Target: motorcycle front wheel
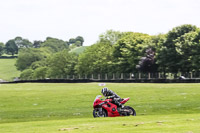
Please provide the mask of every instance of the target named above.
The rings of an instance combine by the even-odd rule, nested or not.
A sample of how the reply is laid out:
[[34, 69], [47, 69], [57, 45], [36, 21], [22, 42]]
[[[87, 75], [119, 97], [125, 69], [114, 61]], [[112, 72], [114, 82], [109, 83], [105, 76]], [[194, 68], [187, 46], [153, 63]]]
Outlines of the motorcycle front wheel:
[[107, 114], [105, 110], [102, 110], [101, 112], [97, 110], [93, 110], [93, 114], [94, 118], [97, 117], [107, 117]]

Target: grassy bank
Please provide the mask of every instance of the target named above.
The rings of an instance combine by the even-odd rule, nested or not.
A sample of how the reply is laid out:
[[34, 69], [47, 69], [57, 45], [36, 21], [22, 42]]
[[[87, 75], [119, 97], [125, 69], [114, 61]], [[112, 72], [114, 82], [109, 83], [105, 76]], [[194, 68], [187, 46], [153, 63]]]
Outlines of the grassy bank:
[[15, 64], [16, 60], [16, 58], [12, 58], [10, 59], [0, 59], [0, 79], [2, 79], [8, 81], [14, 81], [12, 80], [16, 77], [19, 77], [20, 73], [20, 71], [17, 71]]

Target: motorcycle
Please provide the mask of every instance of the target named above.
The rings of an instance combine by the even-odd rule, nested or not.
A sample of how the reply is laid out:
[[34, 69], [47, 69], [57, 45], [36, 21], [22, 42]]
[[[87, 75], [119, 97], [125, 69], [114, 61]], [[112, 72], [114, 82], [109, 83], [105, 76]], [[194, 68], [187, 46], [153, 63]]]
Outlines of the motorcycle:
[[[95, 99], [93, 105], [94, 110], [93, 111], [93, 116], [96, 117], [108, 117], [125, 116], [136, 116], [136, 112], [132, 107], [128, 106], [124, 106], [123, 108], [119, 107], [116, 105], [112, 103], [112, 99], [101, 99], [102, 96], [101, 95], [97, 95]], [[131, 98], [125, 98], [119, 103], [124, 104]]]

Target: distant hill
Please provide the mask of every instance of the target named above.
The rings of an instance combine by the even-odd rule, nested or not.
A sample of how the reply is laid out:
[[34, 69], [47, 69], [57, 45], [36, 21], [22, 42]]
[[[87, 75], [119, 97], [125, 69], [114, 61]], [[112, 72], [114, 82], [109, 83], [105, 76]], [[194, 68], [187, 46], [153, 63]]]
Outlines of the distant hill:
[[83, 53], [86, 48], [90, 46], [80, 46], [82, 47], [77, 47], [71, 50], [70, 52], [73, 52], [79, 54]]
[[12, 80], [16, 77], [19, 77], [20, 75], [20, 71], [17, 70], [15, 65], [16, 59], [17, 58], [9, 58], [11, 59], [7, 58], [9, 59], [0, 59], [0, 79], [7, 81], [14, 81]]

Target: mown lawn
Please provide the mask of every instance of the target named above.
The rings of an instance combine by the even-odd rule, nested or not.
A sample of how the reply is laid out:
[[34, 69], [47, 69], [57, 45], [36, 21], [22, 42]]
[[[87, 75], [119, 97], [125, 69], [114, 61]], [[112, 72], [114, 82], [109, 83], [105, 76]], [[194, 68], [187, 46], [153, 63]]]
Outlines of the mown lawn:
[[92, 106], [95, 96], [99, 95], [102, 87], [98, 87], [98, 83], [57, 84], [27, 83], [25, 84], [0, 84], [0, 131], [5, 132], [45, 132], [71, 132], [105, 132], [109, 130], [109, 132], [178, 132], [186, 133], [193, 132], [200, 132], [199, 124], [200, 122], [200, 84], [155, 84], [113, 83], [107, 83], [107, 87], [114, 91], [122, 97], [131, 97], [127, 104], [133, 107], [137, 113], [136, 117], [97, 118], [93, 118], [92, 113]]
[[15, 57], [14, 59], [0, 59], [0, 79], [2, 79], [8, 81], [14, 81], [12, 80], [16, 77], [19, 77], [20, 75], [20, 71], [17, 70], [15, 65], [16, 61]]

